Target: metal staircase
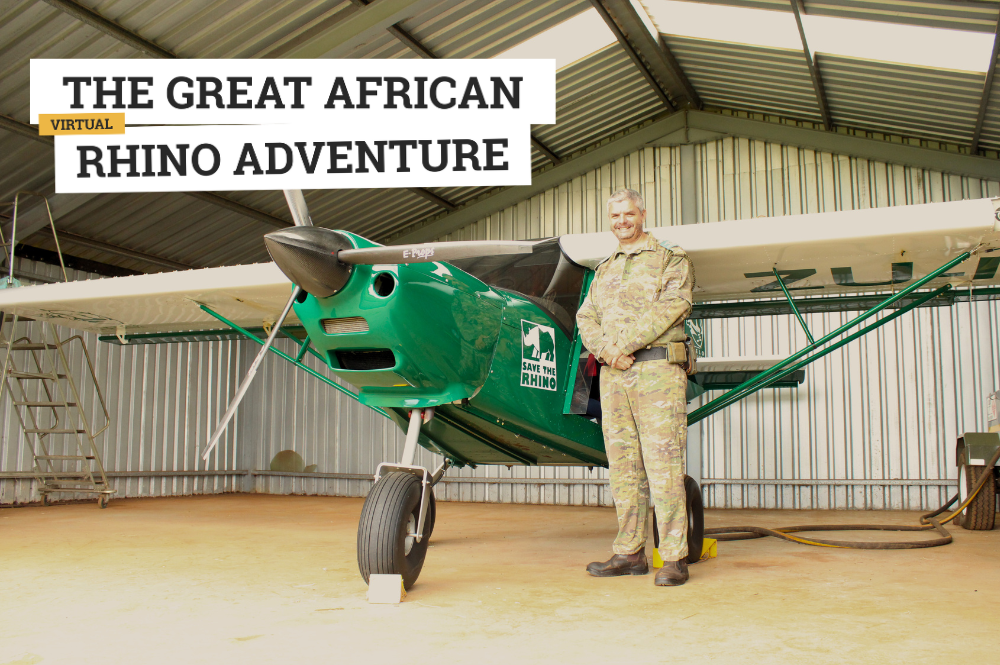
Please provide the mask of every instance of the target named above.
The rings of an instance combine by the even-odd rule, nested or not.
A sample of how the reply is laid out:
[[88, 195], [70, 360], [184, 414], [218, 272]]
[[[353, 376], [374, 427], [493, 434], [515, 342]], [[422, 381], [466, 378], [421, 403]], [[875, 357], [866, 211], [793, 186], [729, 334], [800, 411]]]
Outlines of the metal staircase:
[[[41, 326], [41, 340], [15, 336], [13, 332], [17, 325], [17, 317], [13, 318], [10, 337], [0, 325], [0, 352], [4, 352], [4, 381], [0, 388], [0, 403], [8, 393], [33, 457], [32, 471], [38, 481], [38, 492], [46, 505], [50, 494], [57, 492], [97, 493], [97, 505], [104, 509], [116, 490], [110, 489], [96, 440], [109, 426], [110, 418], [89, 353], [80, 334], [61, 341], [53, 325], [45, 321], [36, 322], [33, 326]], [[87, 408], [80, 400], [81, 392], [72, 372], [67, 347], [78, 341], [100, 408], [97, 417], [103, 416], [103, 425], [97, 430], [87, 416]]]
[[[32, 327], [40, 326], [40, 339], [14, 336], [18, 317], [13, 317], [10, 336], [6, 334], [5, 325], [0, 325], [0, 352], [4, 352], [3, 383], [0, 387], [0, 403], [6, 393], [10, 395], [12, 406], [33, 456], [33, 471], [38, 482], [37, 489], [44, 504], [51, 493], [97, 493], [100, 508], [106, 507], [111, 495], [117, 491], [110, 488], [95, 439], [109, 427], [109, 413], [101, 393], [92, 361], [81, 336], [75, 335], [64, 340], [58, 338], [55, 326], [45, 321], [35, 322]], [[93, 392], [99, 403], [98, 419], [103, 415], [103, 424], [99, 429], [92, 425], [82, 402], [80, 386], [73, 374], [68, 352], [73, 342], [78, 342], [87, 370], [82, 378], [93, 381]]]
[[[92, 360], [81, 335], [75, 335], [60, 341], [56, 327], [47, 321], [23, 322], [35, 337], [18, 336], [18, 316], [12, 316], [9, 329], [5, 314], [0, 311], [0, 354], [3, 358], [0, 388], [0, 405], [9, 395], [26, 441], [31, 449], [38, 491], [45, 505], [51, 493], [97, 493], [99, 507], [105, 508], [115, 490], [110, 488], [95, 439], [110, 425], [109, 413], [97, 379]], [[81, 400], [81, 384], [73, 375], [71, 345], [77, 342], [93, 385], [92, 390], [99, 403], [98, 419], [103, 413], [103, 425], [98, 430], [88, 417], [88, 407]], [[21, 285], [14, 279], [13, 255], [16, 242], [17, 205], [21, 194], [43, 195], [22, 191], [15, 197], [11, 241], [6, 243], [0, 231], [0, 243], [3, 247], [9, 270], [0, 288], [16, 288]], [[50, 209], [44, 200], [61, 265], [62, 257]], [[63, 263], [63, 276], [68, 280]], [[82, 380], [89, 378], [84, 371]]]

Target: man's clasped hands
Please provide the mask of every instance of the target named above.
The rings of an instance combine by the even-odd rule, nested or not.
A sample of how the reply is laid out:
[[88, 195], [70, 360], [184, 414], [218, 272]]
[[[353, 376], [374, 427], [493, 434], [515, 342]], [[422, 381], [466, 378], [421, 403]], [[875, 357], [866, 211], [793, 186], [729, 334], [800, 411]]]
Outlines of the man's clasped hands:
[[634, 361], [634, 356], [625, 354], [621, 350], [615, 343], [610, 344], [602, 351], [601, 360], [610, 366], [623, 371], [630, 368]]

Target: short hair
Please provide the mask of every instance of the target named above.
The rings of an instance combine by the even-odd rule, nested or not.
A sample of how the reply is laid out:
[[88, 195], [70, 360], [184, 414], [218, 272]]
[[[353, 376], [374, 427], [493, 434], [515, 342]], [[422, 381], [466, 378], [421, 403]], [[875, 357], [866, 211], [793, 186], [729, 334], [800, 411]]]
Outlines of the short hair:
[[639, 193], [632, 189], [622, 188], [615, 191], [607, 200], [607, 210], [610, 211], [610, 207], [612, 203], [617, 202], [631, 201], [636, 204], [640, 211], [645, 211], [645, 205], [643, 199]]

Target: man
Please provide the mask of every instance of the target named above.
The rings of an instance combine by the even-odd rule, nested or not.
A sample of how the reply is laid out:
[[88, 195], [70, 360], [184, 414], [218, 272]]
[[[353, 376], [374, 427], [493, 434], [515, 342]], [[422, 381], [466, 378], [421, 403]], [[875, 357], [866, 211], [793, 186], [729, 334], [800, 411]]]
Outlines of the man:
[[613, 254], [598, 267], [586, 299], [577, 316], [584, 345], [605, 364], [600, 375], [602, 423], [610, 469], [610, 485], [617, 512], [619, 529], [610, 561], [589, 563], [587, 571], [598, 577], [648, 573], [645, 550], [650, 492], [652, 497], [660, 540], [659, 551], [664, 564], [654, 579], [657, 586], [675, 586], [687, 582], [686, 501], [684, 485], [686, 437], [686, 363], [684, 321], [691, 311], [694, 274], [686, 253], [678, 247], [661, 243], [643, 230], [646, 214], [643, 199], [634, 189], [619, 189], [608, 199], [607, 208], [613, 232], [620, 243]]

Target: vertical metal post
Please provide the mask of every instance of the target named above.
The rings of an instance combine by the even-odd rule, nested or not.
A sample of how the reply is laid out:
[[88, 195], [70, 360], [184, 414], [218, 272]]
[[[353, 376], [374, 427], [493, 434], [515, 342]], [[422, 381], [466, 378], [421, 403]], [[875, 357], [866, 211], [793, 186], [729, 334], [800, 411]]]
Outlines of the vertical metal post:
[[412, 466], [414, 461], [419, 433], [423, 418], [424, 409], [413, 409], [410, 413], [409, 423], [401, 461], [401, 466]]

